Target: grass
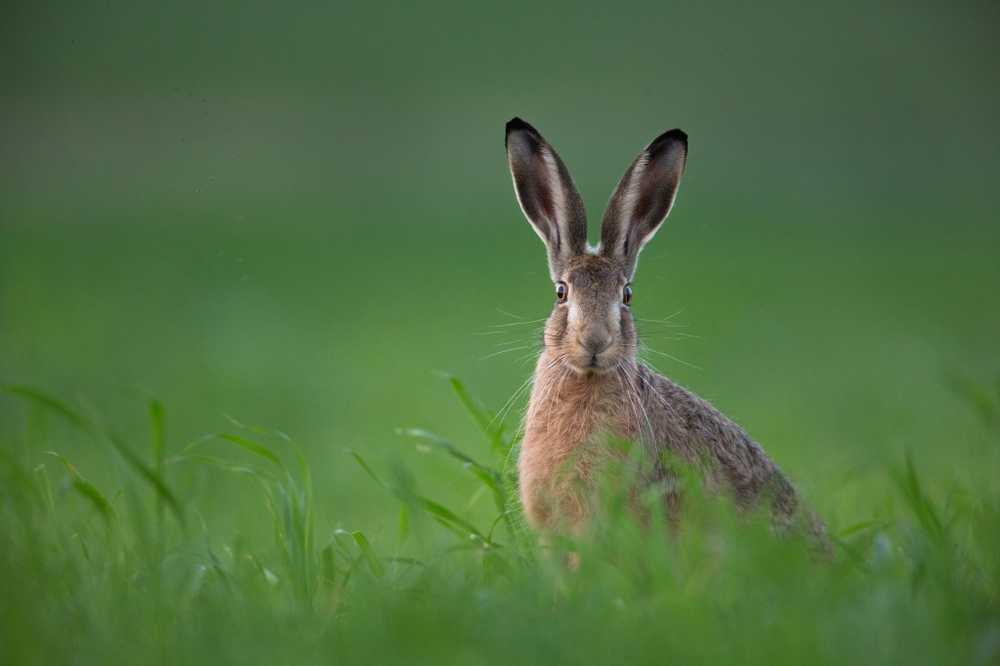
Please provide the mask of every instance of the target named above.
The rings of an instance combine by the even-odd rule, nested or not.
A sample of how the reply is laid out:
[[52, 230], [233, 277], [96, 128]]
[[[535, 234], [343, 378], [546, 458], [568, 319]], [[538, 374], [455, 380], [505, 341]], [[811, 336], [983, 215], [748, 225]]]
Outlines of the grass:
[[[884, 470], [887, 492], [866, 519], [834, 530], [835, 557], [818, 559], [800, 537], [775, 538], [763, 516], [737, 516], [723, 499], [702, 496], [694, 479], [684, 476], [689, 507], [677, 534], [636, 526], [610, 492], [600, 527], [587, 537], [542, 547], [524, 530], [517, 511], [511, 449], [517, 443], [456, 378], [446, 379], [480, 431], [482, 441], [458, 445], [425, 429], [403, 428], [400, 435], [455, 475], [468, 475], [492, 502], [449, 507], [419, 485], [404, 465], [380, 470], [356, 450], [341, 454], [395, 501], [395, 509], [374, 524], [316, 529], [332, 520], [315, 501], [310, 466], [300, 447], [284, 433], [229, 420], [230, 428], [171, 449], [165, 436], [170, 414], [158, 400], [148, 400], [148, 447], [125, 445], [109, 424], [76, 405], [30, 387], [6, 387], [38, 434], [29, 456], [2, 453], [0, 568], [6, 593], [0, 611], [4, 663], [107, 663], [141, 656], [148, 663], [239, 661], [245, 663], [661, 663], [665, 660], [735, 663], [996, 663], [1000, 653], [1000, 496], [992, 489], [952, 485], [941, 501], [926, 486], [913, 457], [905, 456]], [[211, 483], [233, 475], [257, 490], [247, 498], [259, 520], [271, 523], [271, 538], [253, 538], [216, 529], [184, 489], [203, 476]], [[116, 469], [115, 484], [99, 488], [75, 467], [65, 441], [84, 442]], [[995, 444], [1000, 390], [965, 384], [965, 392]], [[569, 570], [563, 563], [566, 551], [580, 554], [579, 570]]]

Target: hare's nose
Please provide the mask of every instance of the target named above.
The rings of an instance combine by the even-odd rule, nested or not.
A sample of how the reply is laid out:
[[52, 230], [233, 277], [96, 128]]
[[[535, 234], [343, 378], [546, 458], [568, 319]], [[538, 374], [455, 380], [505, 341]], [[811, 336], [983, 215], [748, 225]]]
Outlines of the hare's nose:
[[609, 335], [602, 333], [591, 333], [584, 336], [580, 343], [586, 350], [593, 355], [599, 354], [611, 346], [612, 340]]

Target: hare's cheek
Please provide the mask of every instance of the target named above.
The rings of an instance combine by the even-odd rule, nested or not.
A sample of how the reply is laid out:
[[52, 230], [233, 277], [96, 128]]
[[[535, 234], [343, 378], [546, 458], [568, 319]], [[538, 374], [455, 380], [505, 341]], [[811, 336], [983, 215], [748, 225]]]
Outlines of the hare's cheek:
[[607, 315], [609, 329], [612, 331], [618, 331], [620, 334], [623, 330], [622, 325], [622, 318], [626, 313], [623, 312], [623, 308], [617, 301], [610, 304]]
[[565, 327], [579, 328], [582, 323], [583, 325], [583, 313], [577, 301], [574, 300], [564, 305], [561, 312], [565, 321]]
[[557, 308], [553, 313], [548, 322], [546, 329], [547, 336], [554, 342], [562, 340], [565, 336], [569, 323], [569, 308], [572, 306], [563, 306]]
[[629, 310], [624, 306], [620, 308], [619, 321], [619, 328], [622, 341], [626, 344], [629, 344], [633, 342], [635, 338], [635, 334], [634, 323]]

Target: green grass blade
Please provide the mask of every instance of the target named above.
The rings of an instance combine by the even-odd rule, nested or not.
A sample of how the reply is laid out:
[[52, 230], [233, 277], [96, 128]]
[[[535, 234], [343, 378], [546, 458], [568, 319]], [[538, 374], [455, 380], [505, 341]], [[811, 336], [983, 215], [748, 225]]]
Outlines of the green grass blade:
[[302, 448], [296, 441], [283, 431], [245, 423], [238, 420], [230, 415], [226, 414], [225, 417], [231, 424], [241, 429], [254, 434], [276, 437], [290, 446], [295, 454], [296, 460], [299, 466], [299, 471], [307, 490], [311, 495], [312, 487], [311, 470], [307, 462]]
[[495, 428], [491, 424], [492, 418], [484, 408], [474, 399], [461, 381], [457, 377], [449, 375], [447, 378], [452, 389], [461, 403], [486, 435], [491, 435]]
[[401, 436], [418, 440], [424, 444], [441, 450], [460, 461], [482, 467], [472, 458], [457, 448], [446, 439], [436, 434], [420, 428], [397, 428], [396, 433]]
[[[151, 438], [151, 452], [153, 463], [153, 470], [158, 478], [166, 484], [166, 471], [164, 463], [166, 443], [165, 426], [165, 411], [162, 403], [155, 399], [149, 399], [147, 405], [147, 409], [150, 422]], [[164, 501], [158, 493], [156, 501], [156, 518], [160, 544], [164, 542]]]
[[248, 466], [235, 463], [217, 457], [198, 454], [189, 454], [187, 455], [173, 456], [165, 460], [166, 465], [171, 465], [190, 462], [213, 466], [231, 473], [246, 475], [254, 478], [262, 483], [277, 483], [277, 478], [265, 472]]
[[166, 444], [165, 427], [165, 411], [161, 402], [154, 399], [149, 401], [148, 406], [148, 411], [151, 428], [151, 444], [152, 458], [154, 462], [154, 468], [162, 478], [164, 471], [164, 464]]
[[116, 513], [113, 506], [100, 490], [84, 477], [80, 473], [68, 459], [54, 451], [49, 451], [48, 454], [53, 456], [61, 462], [71, 477], [73, 488], [95, 508], [105, 521], [109, 530], [116, 519]]
[[[946, 381], [947, 385], [955, 395], [962, 399], [977, 415], [985, 425], [991, 426], [997, 416], [998, 404], [994, 400], [987, 386], [983, 386], [968, 377], [953, 372], [948, 374]], [[1000, 391], [1000, 380], [998, 380], [998, 391]]]
[[447, 375], [450, 386], [463, 406], [486, 436], [494, 453], [501, 459], [505, 456], [510, 444], [503, 440], [504, 424], [482, 407], [473, 397], [461, 381], [456, 377]]
[[464, 531], [466, 536], [470, 535], [474, 535], [486, 541], [486, 537], [473, 525], [444, 506], [434, 501], [424, 497], [418, 496], [414, 498], [420, 507], [435, 517], [449, 524], [460, 528]]
[[65, 402], [31, 387], [20, 385], [9, 385], [2, 387], [2, 391], [29, 401], [45, 408], [59, 415], [70, 423], [83, 430], [89, 432], [93, 431], [92, 425], [89, 420], [73, 409]]
[[335, 564], [335, 556], [333, 547], [329, 544], [322, 549], [320, 556], [322, 581], [324, 585], [332, 588], [336, 584], [337, 576], [337, 570]]
[[235, 444], [247, 451], [267, 460], [278, 467], [283, 468], [281, 461], [276, 454], [272, 452], [269, 448], [258, 442], [239, 435], [226, 433], [213, 434], [212, 438], [219, 439]]
[[353, 531], [351, 535], [364, 557], [373, 575], [377, 578], [381, 578], [384, 574], [384, 568], [377, 556], [373, 548], [363, 533], [359, 531]]
[[500, 508], [505, 504], [502, 479], [498, 471], [488, 466], [481, 464], [460, 450], [446, 439], [428, 431], [417, 428], [402, 428], [397, 430], [397, 434], [420, 441], [423, 444], [442, 451], [461, 462], [483, 483], [491, 490], [500, 503]]
[[904, 471], [892, 470], [891, 474], [901, 494], [925, 531], [932, 540], [939, 542], [943, 540], [945, 536], [944, 526], [933, 503], [924, 490], [910, 452], [906, 451], [904, 458]]
[[126, 461], [154, 490], [159, 498], [170, 510], [182, 527], [186, 527], [186, 521], [182, 507], [176, 497], [156, 471], [147, 465], [117, 437], [109, 434], [108, 439]]
[[399, 511], [397, 523], [397, 530], [398, 542], [401, 547], [406, 542], [410, 533], [410, 513], [407, 505], [402, 504]]
[[384, 488], [388, 488], [387, 484], [382, 481], [360, 454], [350, 449], [345, 449], [345, 452], [352, 456], [361, 468], [380, 486]]
[[47, 467], [43, 464], [39, 464], [34, 471], [38, 484], [39, 491], [42, 496], [43, 503], [50, 515], [55, 514], [55, 501], [51, 483], [47, 471]]
[[444, 525], [460, 536], [464, 538], [471, 534], [475, 535], [487, 541], [485, 536], [472, 524], [437, 502], [402, 489], [392, 487], [383, 482], [363, 458], [351, 449], [347, 451], [375, 482], [392, 492], [399, 499], [405, 503], [414, 503], [426, 512], [430, 514], [440, 523]]

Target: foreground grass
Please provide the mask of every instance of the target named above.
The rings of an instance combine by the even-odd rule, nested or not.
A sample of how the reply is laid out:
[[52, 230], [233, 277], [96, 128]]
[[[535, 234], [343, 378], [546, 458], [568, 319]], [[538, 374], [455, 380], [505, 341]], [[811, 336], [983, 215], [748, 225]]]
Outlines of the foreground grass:
[[[884, 474], [886, 494], [864, 521], [834, 529], [835, 556], [821, 559], [798, 537], [775, 538], [761, 516], [735, 516], [725, 501], [700, 496], [697, 484], [688, 479], [687, 512], [677, 534], [639, 528], [609, 494], [601, 526], [585, 538], [541, 547], [521, 525], [512, 472], [514, 437], [455, 380], [450, 380], [456, 395], [482, 430], [484, 442], [460, 446], [425, 430], [407, 429], [399, 433], [458, 474], [472, 474], [480, 486], [469, 506], [445, 506], [398, 465], [379, 470], [355, 450], [343, 455], [398, 503], [379, 525], [318, 527], [336, 521], [314, 502], [310, 466], [288, 435], [230, 420], [230, 428], [176, 449], [167, 445], [165, 408], [155, 400], [148, 401], [149, 446], [125, 442], [98, 416], [29, 387], [7, 387], [8, 395], [25, 403], [28, 445], [0, 448], [0, 660], [4, 663], [405, 663], [650, 663], [703, 661], [726, 663], [997, 663], [1000, 648], [1000, 498], [994, 488], [925, 488], [915, 461], [906, 455]], [[216, 527], [184, 490], [195, 476], [215, 484], [233, 476], [258, 489], [250, 501], [273, 536], [233, 534]], [[115, 483], [101, 488], [75, 466], [63, 443], [78, 440], [104, 449]], [[967, 385], [961, 388], [987, 429], [996, 429], [1000, 392]], [[572, 572], [562, 565], [568, 550], [579, 554], [580, 568]]]

